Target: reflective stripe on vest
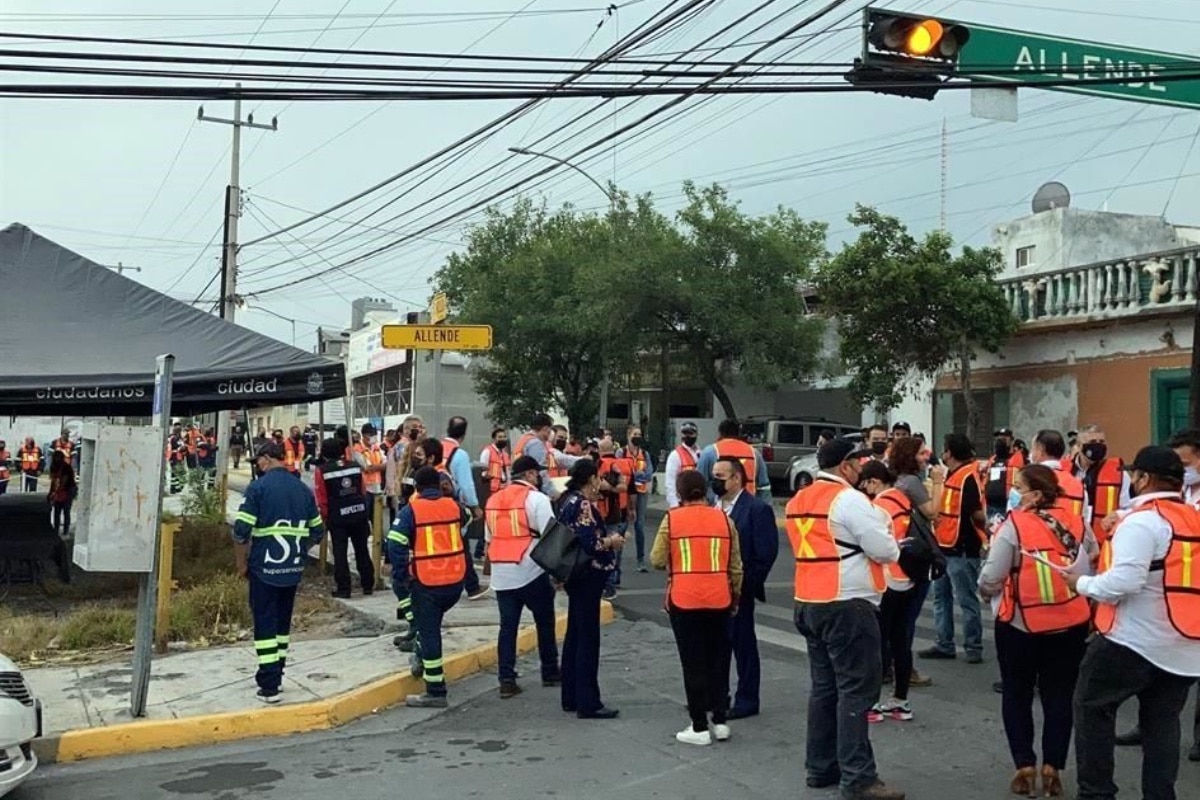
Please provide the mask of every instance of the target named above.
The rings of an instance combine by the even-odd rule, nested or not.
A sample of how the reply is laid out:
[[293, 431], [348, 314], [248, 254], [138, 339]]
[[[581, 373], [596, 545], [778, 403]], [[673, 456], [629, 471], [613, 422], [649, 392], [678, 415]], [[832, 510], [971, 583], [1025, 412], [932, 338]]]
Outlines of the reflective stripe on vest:
[[750, 444], [739, 439], [720, 439], [714, 445], [715, 451], [718, 458], [732, 457], [737, 459], [742, 464], [746, 474], [746, 478], [743, 489], [752, 495], [756, 494], [757, 486], [756, 487], [757, 467], [756, 452]]
[[[873, 501], [876, 506], [884, 510], [888, 515], [891, 521], [891, 528], [894, 538], [898, 543], [907, 537], [912, 515], [912, 502], [900, 489], [890, 488], [879, 494]], [[911, 580], [897, 562], [886, 565], [886, 570], [893, 579], [904, 581]]]
[[1076, 478], [1071, 470], [1057, 469], [1055, 473], [1060, 487], [1065, 494], [1055, 506], [1062, 509], [1072, 515], [1082, 518], [1084, 508], [1085, 492], [1083, 482]]
[[512, 465], [507, 452], [497, 447], [493, 444], [489, 444], [487, 448], [488, 453], [487, 474], [489, 481], [489, 491], [493, 494], [499, 491], [509, 479], [509, 471]]
[[[841, 598], [841, 561], [853, 557], [866, 557], [859, 546], [834, 539], [829, 521], [831, 511], [838, 497], [842, 492], [854, 490], [838, 482], [820, 479], [798, 492], [786, 507], [786, 528], [795, 556], [794, 597], [797, 602], [827, 603]], [[867, 560], [873, 587], [881, 593], [886, 587], [883, 565]]]
[[446, 497], [433, 500], [417, 496], [410, 501], [415, 528], [411, 549], [411, 568], [413, 576], [424, 586], [432, 587], [453, 585], [464, 580], [466, 569], [463, 540], [461, 533], [461, 511], [456, 501]]
[[[564, 477], [567, 473], [566, 468], [560, 468], [554, 455], [552, 449], [548, 443], [544, 443], [545, 455], [545, 466], [549, 477]], [[513, 460], [522, 456], [527, 445], [534, 439], [538, 438], [533, 432], [527, 432], [520, 437], [513, 452]]]
[[[1088, 622], [1091, 612], [1087, 600], [1070, 589], [1062, 573], [1024, 553], [1035, 553], [1066, 568], [1074, 562], [1066, 548], [1045, 521], [1028, 511], [1013, 511], [1009, 517], [1014, 527], [1018, 543], [1015, 567], [1005, 584], [997, 616], [998, 621], [1009, 622], [1014, 618], [1016, 608], [1020, 608], [1025, 627], [1033, 634], [1059, 632]], [[1082, 520], [1055, 508], [1050, 513], [1066, 528], [1081, 548], [1084, 535]]]
[[729, 570], [732, 548], [729, 519], [723, 511], [717, 508], [701, 504], [684, 506], [669, 510], [667, 515], [669, 542], [667, 601], [670, 607], [681, 610], [726, 610], [732, 605], [732, 595], [729, 581]]
[[[644, 449], [638, 447], [636, 456], [632, 456], [633, 466], [635, 476], [644, 472], [647, 466], [647, 460]], [[639, 494], [648, 492], [649, 488], [649, 482], [635, 477], [633, 484], [634, 490]], [[625, 455], [629, 457], [627, 448]]]
[[[978, 487], [978, 480], [973, 464], [969, 463], [961, 466], [950, 475], [944, 483], [940, 506], [934, 533], [939, 546], [946, 549], [952, 549], [958, 544], [961, 526], [962, 505], [963, 491], [967, 480], [974, 480]], [[986, 535], [972, 518], [971, 523], [981, 541], [986, 541]]]
[[526, 501], [533, 488], [527, 484], [518, 481], [489, 496], [485, 511], [486, 523], [492, 537], [487, 549], [488, 558], [494, 564], [515, 564], [521, 562], [533, 541], [535, 532], [530, 525], [526, 508]]
[[1122, 468], [1124, 463], [1118, 458], [1106, 458], [1101, 464], [1097, 472], [1091, 502], [1092, 511], [1091, 520], [1092, 528], [1099, 541], [1104, 542], [1108, 537], [1108, 533], [1103, 530], [1100, 523], [1104, 518], [1119, 509], [1124, 474]]
[[335, 465], [332, 471], [322, 472], [330, 525], [336, 527], [360, 523], [368, 519], [370, 513], [366, 498], [363, 494], [363, 485], [364, 473], [356, 463]]
[[288, 470], [294, 472], [299, 472], [300, 466], [305, 457], [305, 448], [302, 441], [294, 442], [289, 438], [285, 438], [284, 442], [285, 456], [285, 465]]
[[1163, 586], [1169, 619], [1178, 633], [1189, 639], [1200, 639], [1200, 511], [1181, 501], [1168, 501], [1158, 500], [1153, 503], [1155, 510], [1171, 525], [1172, 535], [1170, 547], [1163, 563]]
[[690, 449], [680, 444], [675, 450], [680, 462], [680, 473], [697, 469], [697, 457]]
[[20, 451], [21, 468], [23, 472], [34, 473], [38, 472], [40, 468], [41, 454], [40, 449], [36, 447], [29, 451], [23, 447]]
[[[384, 456], [377, 444], [367, 446], [360, 443], [354, 446], [354, 453], [362, 455], [368, 466], [378, 466], [384, 464]], [[369, 488], [377, 487], [381, 484], [383, 473], [375, 472], [368, 473], [364, 471], [362, 476], [365, 485]], [[301, 449], [301, 457], [303, 457], [303, 449]]]
[[[598, 468], [601, 479], [607, 480], [607, 475], [611, 472], [615, 471], [625, 478], [627, 484], [632, 484], [632, 462], [628, 459], [616, 457], [612, 455], [605, 455], [600, 458]], [[609, 493], [602, 493], [597, 503], [603, 517], [607, 518], [611, 512], [610, 505], [611, 500], [615, 496], [617, 500], [619, 510], [624, 511], [628, 508], [629, 492], [627, 490], [615, 494]]]

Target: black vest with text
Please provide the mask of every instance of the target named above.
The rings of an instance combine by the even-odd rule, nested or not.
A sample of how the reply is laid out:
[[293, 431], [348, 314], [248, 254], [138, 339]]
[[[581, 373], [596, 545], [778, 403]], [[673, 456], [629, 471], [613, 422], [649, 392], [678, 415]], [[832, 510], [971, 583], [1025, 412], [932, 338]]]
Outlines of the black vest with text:
[[364, 494], [362, 469], [356, 464], [347, 464], [340, 461], [330, 465], [329, 471], [322, 471], [328, 506], [328, 522], [331, 527], [343, 527], [359, 524], [368, 520], [370, 515], [367, 498]]

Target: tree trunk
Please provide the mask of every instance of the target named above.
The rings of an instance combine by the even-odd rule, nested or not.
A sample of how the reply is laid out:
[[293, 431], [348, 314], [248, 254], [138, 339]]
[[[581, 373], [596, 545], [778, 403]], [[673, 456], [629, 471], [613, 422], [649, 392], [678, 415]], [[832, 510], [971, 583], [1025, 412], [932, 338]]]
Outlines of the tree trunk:
[[960, 382], [966, 413], [966, 435], [973, 443], [978, 425], [978, 408], [972, 391], [971, 376], [971, 359], [970, 348], [965, 337], [960, 340], [959, 358]]
[[726, 419], [737, 419], [735, 409], [732, 401], [727, 391], [714, 372], [710, 370], [705, 379], [705, 383], [722, 407]]

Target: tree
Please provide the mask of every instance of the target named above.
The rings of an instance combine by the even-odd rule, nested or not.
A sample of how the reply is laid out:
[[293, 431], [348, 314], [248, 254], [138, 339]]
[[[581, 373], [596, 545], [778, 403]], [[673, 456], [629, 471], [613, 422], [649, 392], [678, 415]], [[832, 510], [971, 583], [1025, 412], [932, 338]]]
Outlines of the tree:
[[857, 402], [884, 410], [896, 406], [917, 377], [937, 377], [951, 365], [955, 365], [967, 414], [967, 435], [973, 439], [978, 426], [978, 410], [972, 393], [971, 363], [979, 350], [996, 353], [1018, 325], [995, 279], [1003, 263], [998, 250], [965, 247], [957, 257], [952, 254], [953, 239], [943, 232], [931, 232], [918, 241], [898, 219], [860, 205], [848, 219], [863, 232], [817, 273], [816, 285], [822, 306], [838, 322], [842, 358], [852, 373], [849, 388]]
[[638, 343], [628, 335], [632, 320], [609, 282], [614, 252], [613, 220], [579, 213], [568, 206], [552, 214], [523, 198], [508, 213], [489, 208], [485, 221], [468, 232], [465, 252], [451, 254], [433, 279], [436, 290], [445, 292], [459, 322], [492, 325], [495, 345], [475, 371], [479, 389], [489, 404], [494, 422], [514, 426], [528, 425], [531, 415], [555, 406], [563, 409], [573, 429], [590, 424], [597, 413], [599, 388], [605, 376], [633, 360]]
[[786, 208], [756, 219], [745, 215], [719, 185], [701, 188], [685, 183], [686, 207], [677, 214], [678, 230], [666, 230], [657, 222], [649, 226], [657, 235], [648, 237], [660, 249], [652, 254], [644, 250], [639, 265], [627, 261], [623, 266], [637, 271], [622, 283], [641, 285], [637, 311], [648, 343], [689, 353], [697, 375], [718, 400], [726, 417], [736, 418], [736, 411], [725, 385], [733, 373], [751, 385], [773, 388], [783, 383], [804, 378], [815, 366], [820, 345], [821, 322], [808, 317], [800, 286], [811, 277], [813, 267], [826, 257], [824, 224], [805, 221]]

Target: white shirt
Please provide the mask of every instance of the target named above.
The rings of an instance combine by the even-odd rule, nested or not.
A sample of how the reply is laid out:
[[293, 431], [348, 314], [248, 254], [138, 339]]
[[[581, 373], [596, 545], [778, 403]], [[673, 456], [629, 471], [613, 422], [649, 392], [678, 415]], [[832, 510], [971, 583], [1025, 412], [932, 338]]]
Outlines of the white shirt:
[[[532, 559], [530, 555], [537, 540], [530, 543], [520, 562], [516, 564], [507, 564], [492, 563], [490, 587], [497, 591], [520, 589], [545, 573]], [[533, 489], [527, 496], [525, 509], [530, 527], [539, 533], [543, 532], [554, 515], [549, 497], [522, 480], [513, 483], [528, 486]], [[485, 539], [490, 542], [494, 534], [489, 528], [485, 528]]]
[[[669, 508], [676, 508], [681, 504], [677, 493], [676, 484], [678, 476], [681, 470], [681, 461], [677, 447], [670, 452], [665, 464], [666, 499]], [[688, 447], [684, 444], [679, 445], [692, 453], [694, 462], [699, 459], [700, 450]], [[710, 477], [705, 475], [706, 480]]]
[[723, 499], [718, 499], [717, 506], [728, 516], [730, 516], [733, 508], [744, 491], [740, 489], [736, 495], [727, 502]]
[[[890, 519], [885, 511], [874, 505], [866, 495], [854, 489], [839, 476], [822, 471], [818, 473], [818, 478], [837, 482], [851, 490], [838, 493], [829, 511], [830, 532], [834, 539], [854, 544], [862, 549], [862, 553], [840, 561], [841, 588], [838, 600], [865, 599], [878, 606], [882, 593], [873, 583], [868, 561], [884, 564], [899, 561], [899, 547], [891, 531]], [[839, 549], [844, 556], [848, 551], [839, 545]]]
[[1077, 588], [1078, 593], [1098, 601], [1117, 604], [1113, 629], [1106, 636], [1113, 642], [1129, 648], [1159, 668], [1177, 675], [1200, 677], [1200, 640], [1186, 639], [1175, 629], [1168, 616], [1160, 572], [1149, 572], [1151, 562], [1166, 557], [1171, 541], [1171, 528], [1163, 518], [1146, 507], [1153, 500], [1180, 497], [1174, 492], [1155, 492], [1133, 498], [1132, 507], [1115, 530], [1112, 539], [1112, 567], [1101, 575], [1080, 577]]
[[1200, 511], [1200, 483], [1191, 487], [1185, 486], [1183, 492], [1183, 497], [1186, 503]]

